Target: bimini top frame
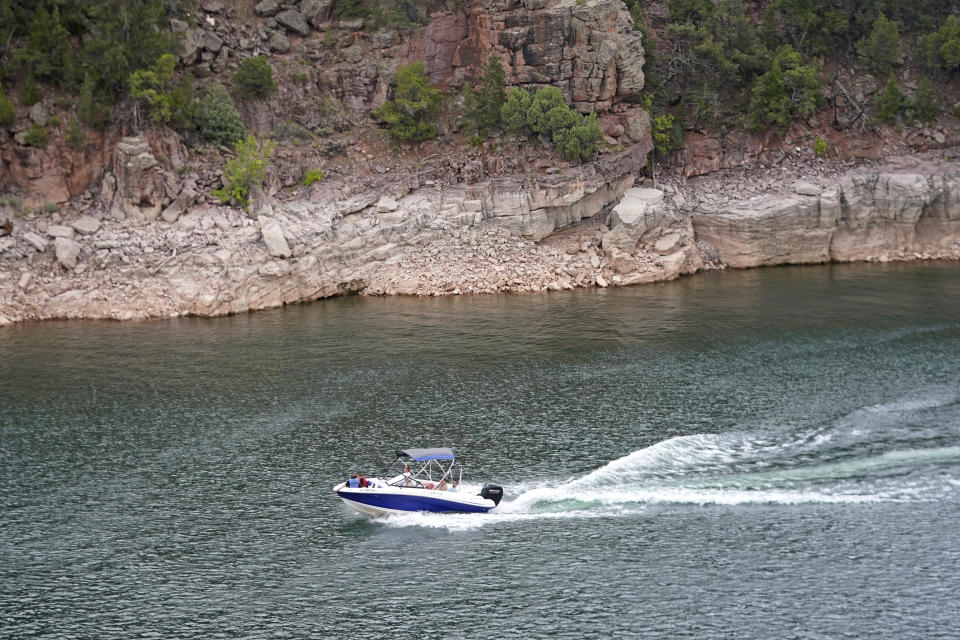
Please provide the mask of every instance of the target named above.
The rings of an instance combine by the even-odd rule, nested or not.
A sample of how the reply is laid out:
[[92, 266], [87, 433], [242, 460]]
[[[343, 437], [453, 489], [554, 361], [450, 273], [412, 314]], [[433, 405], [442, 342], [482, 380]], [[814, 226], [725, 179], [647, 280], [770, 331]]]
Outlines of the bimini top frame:
[[431, 448], [425, 449], [414, 448], [396, 451], [397, 461], [402, 461], [403, 469], [399, 475], [384, 479], [389, 486], [405, 486], [426, 487], [428, 483], [430, 488], [444, 481], [452, 481], [456, 473], [458, 485], [462, 476], [462, 467], [455, 468], [455, 456], [451, 448]]

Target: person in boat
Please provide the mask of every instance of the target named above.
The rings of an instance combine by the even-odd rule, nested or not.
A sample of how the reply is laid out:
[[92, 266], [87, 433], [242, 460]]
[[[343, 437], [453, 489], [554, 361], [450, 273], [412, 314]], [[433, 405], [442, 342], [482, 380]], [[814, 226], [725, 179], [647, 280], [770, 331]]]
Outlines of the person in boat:
[[402, 474], [404, 478], [403, 485], [408, 487], [416, 485], [413, 478], [408, 465], [404, 465]]
[[459, 489], [457, 489], [458, 485], [458, 481], [454, 479], [451, 484], [447, 490], [451, 492], [455, 492]]
[[448, 490], [448, 484], [446, 478], [443, 478], [439, 484], [436, 488], [436, 489], [440, 491], [444, 491]]
[[358, 473], [352, 473], [349, 480], [347, 482], [347, 488], [357, 488], [360, 486], [359, 482]]

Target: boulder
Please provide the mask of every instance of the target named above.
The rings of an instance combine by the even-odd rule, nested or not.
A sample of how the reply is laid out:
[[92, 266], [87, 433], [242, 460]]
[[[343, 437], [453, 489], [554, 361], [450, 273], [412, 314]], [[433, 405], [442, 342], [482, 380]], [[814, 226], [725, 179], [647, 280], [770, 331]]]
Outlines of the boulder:
[[300, 12], [311, 26], [318, 29], [328, 23], [331, 17], [334, 0], [303, 0], [300, 4]]
[[203, 39], [203, 48], [213, 53], [219, 53], [224, 45], [223, 41], [216, 33], [210, 32], [205, 32]]
[[376, 211], [379, 213], [392, 212], [398, 210], [399, 204], [394, 198], [387, 196], [382, 196], [376, 204]]
[[204, 46], [205, 38], [205, 32], [201, 29], [196, 28], [186, 30], [182, 35], [180, 47], [180, 57], [182, 62], [186, 67], [194, 64], [200, 59], [200, 53]]
[[34, 104], [28, 109], [28, 118], [35, 123], [45, 125], [49, 118], [49, 114], [42, 101]]
[[276, 14], [275, 19], [281, 26], [301, 37], [306, 37], [310, 35], [311, 29], [305, 18], [299, 11], [293, 9], [289, 9]]
[[607, 252], [607, 257], [611, 267], [617, 272], [621, 274], [631, 273], [637, 269], [637, 264], [633, 257], [629, 254], [616, 248], [614, 248]]
[[664, 215], [663, 192], [655, 189], [639, 188], [630, 188], [625, 191], [622, 199], [613, 209], [610, 216], [610, 230], [602, 236], [602, 246], [606, 250], [616, 248], [632, 254], [638, 240], [646, 233], [661, 226]]
[[280, 10], [280, 2], [277, 0], [262, 0], [254, 6], [254, 13], [259, 16], [264, 17], [268, 17], [275, 16]]
[[135, 222], [147, 222], [156, 219], [160, 214], [166, 194], [166, 187], [162, 172], [147, 142], [139, 137], [126, 137], [118, 145], [115, 153], [113, 172], [116, 178], [116, 191], [111, 208], [111, 214], [118, 220], [128, 219]]
[[265, 216], [259, 216], [258, 220], [263, 238], [266, 245], [271, 256], [285, 258], [290, 257], [292, 252], [284, 236], [283, 230], [279, 222], [272, 218]]
[[640, 142], [651, 135], [651, 122], [649, 114], [646, 110], [640, 109], [632, 109], [625, 118], [625, 124], [623, 128], [628, 139], [633, 142]]
[[661, 256], [667, 256], [676, 252], [680, 249], [682, 243], [680, 234], [676, 233], [669, 233], [658, 239], [654, 245], [654, 251]]
[[162, 219], [169, 223], [176, 222], [194, 203], [198, 196], [197, 192], [190, 188], [184, 188], [180, 193], [161, 214]]
[[290, 42], [286, 35], [279, 31], [272, 31], [270, 37], [268, 47], [273, 51], [279, 53], [287, 53], [290, 49]]
[[59, 264], [66, 268], [71, 269], [75, 268], [81, 251], [80, 245], [71, 239], [63, 237], [57, 237], [55, 240], [55, 248], [56, 258]]
[[36, 233], [32, 232], [28, 232], [23, 235], [24, 242], [25, 241], [36, 249], [36, 251], [41, 252], [45, 251], [47, 247], [47, 241]]
[[75, 233], [74, 229], [68, 226], [60, 225], [50, 225], [47, 229], [47, 234], [54, 238], [61, 237], [73, 239]]
[[76, 232], [82, 235], [90, 235], [94, 234], [99, 230], [101, 225], [100, 221], [90, 216], [82, 216], [70, 224]]

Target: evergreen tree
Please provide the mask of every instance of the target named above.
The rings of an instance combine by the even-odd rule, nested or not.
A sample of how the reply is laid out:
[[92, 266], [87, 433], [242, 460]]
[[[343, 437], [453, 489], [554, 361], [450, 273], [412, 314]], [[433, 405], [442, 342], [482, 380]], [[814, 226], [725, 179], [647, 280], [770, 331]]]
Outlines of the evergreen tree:
[[110, 109], [105, 100], [97, 89], [94, 77], [88, 73], [85, 77], [79, 93], [77, 104], [77, 114], [81, 121], [88, 126], [94, 128], [101, 128], [110, 121]]
[[752, 88], [748, 112], [748, 119], [754, 131], [759, 131], [770, 124], [782, 130], [786, 129], [794, 115], [810, 116], [825, 102], [815, 67], [804, 65], [801, 57], [791, 46], [786, 45], [779, 49], [772, 62], [769, 70], [755, 81]]
[[503, 66], [495, 55], [491, 54], [485, 64], [483, 73], [480, 77], [475, 88], [466, 90], [465, 94], [464, 117], [468, 128], [483, 137], [487, 137], [501, 126], [501, 109], [506, 99], [504, 87], [504, 73]]
[[562, 93], [557, 87], [550, 86], [537, 89], [532, 98], [526, 114], [527, 125], [534, 134], [544, 134], [549, 140], [550, 130], [547, 124], [547, 114], [556, 107], [566, 108]]
[[922, 42], [926, 64], [930, 69], [943, 70], [949, 72], [957, 71], [960, 67], [960, 19], [955, 15], [950, 15], [941, 27], [927, 36]]
[[150, 69], [141, 69], [132, 74], [129, 81], [131, 97], [147, 107], [149, 118], [157, 122], [185, 127], [192, 126], [197, 112], [193, 97], [193, 89], [188, 76], [184, 76], [178, 85], [173, 83], [175, 60], [173, 54], [163, 54]]
[[418, 142], [435, 137], [437, 133], [436, 126], [430, 121], [439, 111], [442, 99], [442, 93], [431, 85], [422, 61], [398, 68], [393, 87], [393, 99], [387, 101], [373, 112], [374, 116], [386, 122], [392, 137], [398, 141]]
[[890, 123], [893, 123], [900, 112], [904, 102], [904, 98], [897, 85], [895, 77], [891, 74], [885, 87], [875, 96], [875, 104], [877, 115], [880, 119]]
[[275, 92], [277, 88], [273, 78], [273, 70], [263, 55], [246, 58], [241, 64], [233, 78], [234, 86], [239, 96], [246, 99], [262, 98]]
[[[600, 143], [603, 139], [603, 135], [599, 125], [599, 121], [595, 112], [584, 118], [580, 114], [570, 111], [574, 116], [572, 124], [568, 127], [553, 129], [552, 137], [554, 148], [569, 160], [581, 160], [591, 156], [598, 148]], [[570, 120], [565, 115], [563, 120]]]
[[200, 102], [197, 117], [197, 123], [201, 136], [217, 145], [232, 145], [242, 140], [245, 134], [243, 123], [237, 111], [229, 94], [220, 82], [216, 81]]
[[506, 99], [501, 109], [501, 118], [503, 122], [509, 130], [515, 133], [519, 133], [525, 130], [527, 126], [527, 115], [532, 99], [531, 94], [523, 88], [511, 87], [506, 94]]
[[939, 110], [932, 83], [929, 78], [925, 76], [921, 76], [918, 83], [918, 87], [914, 97], [916, 115], [921, 121], [930, 122], [934, 120]]
[[900, 60], [900, 40], [899, 31], [896, 23], [886, 18], [884, 14], [880, 13], [873, 25], [871, 32], [856, 43], [857, 51], [864, 60], [865, 67], [878, 75], [884, 75], [890, 72], [892, 66]]
[[1, 85], [0, 86], [0, 126], [9, 126], [13, 124], [15, 120], [15, 110], [12, 103], [10, 101], [6, 96]]

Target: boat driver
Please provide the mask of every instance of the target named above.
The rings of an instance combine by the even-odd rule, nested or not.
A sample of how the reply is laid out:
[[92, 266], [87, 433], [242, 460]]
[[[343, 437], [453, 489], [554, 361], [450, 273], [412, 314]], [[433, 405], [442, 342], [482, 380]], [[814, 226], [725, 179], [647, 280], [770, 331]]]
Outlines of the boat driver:
[[414, 486], [415, 482], [414, 481], [408, 465], [404, 465], [402, 473], [404, 479], [403, 486]]
[[347, 483], [347, 488], [358, 488], [359, 484], [358, 473], [352, 473]]

